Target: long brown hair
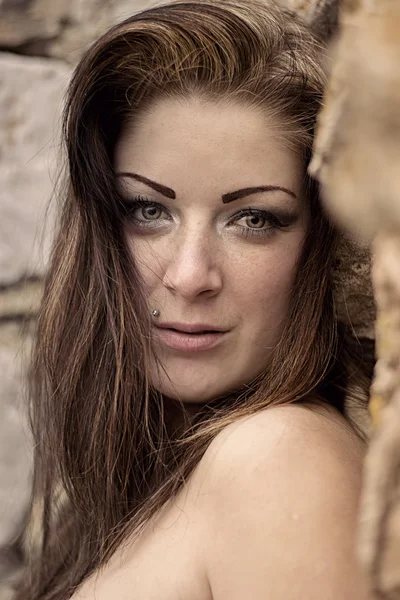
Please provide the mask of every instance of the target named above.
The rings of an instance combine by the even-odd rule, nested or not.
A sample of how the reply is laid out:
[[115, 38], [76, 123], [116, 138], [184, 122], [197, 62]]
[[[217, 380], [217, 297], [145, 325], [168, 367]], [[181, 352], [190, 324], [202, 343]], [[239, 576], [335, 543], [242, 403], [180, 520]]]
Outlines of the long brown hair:
[[[66, 600], [86, 577], [103, 564], [127, 536], [136, 537], [154, 513], [179, 490], [201, 458], [210, 442], [227, 424], [272, 405], [301, 401], [315, 394], [340, 406], [350, 376], [355, 377], [354, 355], [350, 353], [346, 334], [336, 321], [331, 279], [336, 235], [319, 202], [317, 185], [305, 174], [311, 152], [315, 121], [326, 82], [322, 62], [323, 49], [316, 37], [294, 15], [265, 0], [206, 0], [172, 3], [141, 12], [109, 30], [89, 49], [74, 73], [66, 104], [63, 129], [68, 159], [67, 183], [62, 198], [60, 221], [46, 281], [30, 375], [31, 419], [35, 442], [35, 464], [31, 524], [39, 523], [40, 541], [31, 552], [31, 564], [17, 597], [24, 600]], [[151, 354], [149, 311], [136, 267], [123, 239], [123, 221], [113, 167], [114, 148], [125, 124], [160, 98], [201, 93], [209, 98], [232, 98], [273, 111], [285, 125], [288, 139], [302, 154], [312, 221], [305, 241], [284, 332], [266, 372], [238, 392], [206, 403], [190, 421], [182, 407], [182, 426], [174, 434], [169, 427], [165, 399], [148, 385]], [[365, 388], [368, 383], [360, 371], [358, 383]]]

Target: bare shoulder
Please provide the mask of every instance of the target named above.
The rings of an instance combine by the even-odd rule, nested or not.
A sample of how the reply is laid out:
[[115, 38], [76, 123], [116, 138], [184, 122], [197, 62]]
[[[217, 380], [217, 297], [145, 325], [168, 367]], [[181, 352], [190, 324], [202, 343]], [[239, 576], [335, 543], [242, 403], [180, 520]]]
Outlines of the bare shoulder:
[[295, 600], [316, 598], [367, 599], [365, 582], [357, 564], [354, 548], [363, 459], [365, 450], [363, 443], [341, 415], [330, 408], [296, 405], [268, 409], [229, 425], [216, 437], [203, 458], [201, 495], [202, 509], [206, 515], [205, 532], [211, 541], [207, 557], [207, 569], [214, 600], [241, 599], [245, 597]]
[[236, 470], [238, 476], [246, 466], [246, 473], [253, 467], [271, 470], [276, 461], [281, 471], [283, 464], [290, 470], [295, 468], [299, 461], [305, 470], [306, 465], [316, 469], [323, 464], [325, 473], [327, 467], [336, 467], [346, 474], [354, 476], [358, 473], [366, 451], [364, 443], [344, 417], [331, 407], [309, 403], [304, 405], [296, 404], [269, 408], [248, 417], [242, 418], [228, 426], [215, 438], [204, 456], [203, 470], [207, 470], [210, 478], [215, 476], [219, 479], [224, 474], [231, 475]]

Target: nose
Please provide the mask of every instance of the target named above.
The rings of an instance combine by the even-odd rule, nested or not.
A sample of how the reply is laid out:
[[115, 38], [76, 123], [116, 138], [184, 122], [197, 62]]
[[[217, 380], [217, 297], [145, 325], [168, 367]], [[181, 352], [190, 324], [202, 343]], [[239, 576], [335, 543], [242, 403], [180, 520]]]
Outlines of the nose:
[[217, 263], [218, 252], [208, 235], [197, 227], [196, 231], [188, 231], [175, 239], [172, 244], [170, 258], [164, 273], [163, 283], [166, 288], [175, 294], [179, 295], [188, 301], [192, 301], [200, 297], [209, 298], [218, 294], [222, 288], [222, 275], [221, 270]]

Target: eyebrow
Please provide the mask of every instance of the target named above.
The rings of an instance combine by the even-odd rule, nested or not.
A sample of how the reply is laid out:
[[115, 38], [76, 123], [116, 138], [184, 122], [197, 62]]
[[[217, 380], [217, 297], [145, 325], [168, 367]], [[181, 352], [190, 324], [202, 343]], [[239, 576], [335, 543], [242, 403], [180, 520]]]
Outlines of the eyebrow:
[[225, 204], [244, 197], [256, 193], [263, 192], [282, 191], [295, 198], [297, 198], [296, 194], [290, 190], [286, 188], [281, 186], [269, 185], [264, 185], [266, 186], [261, 186], [245, 188], [229, 193], [222, 195], [222, 202]]
[[[281, 191], [295, 198], [297, 198], [295, 193], [285, 187], [272, 185], [266, 185], [264, 186], [250, 187], [242, 189], [222, 195], [222, 202], [226, 204], [249, 195], [261, 192], [266, 192]], [[172, 189], [138, 174], [129, 172], [116, 173], [118, 177], [126, 177], [131, 178], [143, 183], [168, 198], [172, 199], [176, 199], [176, 192]]]
[[129, 172], [124, 172], [120, 173], [116, 173], [118, 177], [126, 177], [134, 179], [147, 185], [163, 195], [168, 198], [172, 199], [176, 199], [176, 192], [172, 189], [168, 187], [153, 181], [141, 175]]

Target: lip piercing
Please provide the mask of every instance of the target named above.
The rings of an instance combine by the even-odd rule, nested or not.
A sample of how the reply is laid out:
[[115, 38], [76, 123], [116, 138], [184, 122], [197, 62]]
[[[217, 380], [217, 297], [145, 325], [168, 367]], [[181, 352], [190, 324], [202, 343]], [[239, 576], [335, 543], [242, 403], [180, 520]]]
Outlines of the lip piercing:
[[153, 311], [152, 309], [151, 315], [154, 317], [158, 317], [160, 315], [160, 311], [158, 309], [154, 309]]

